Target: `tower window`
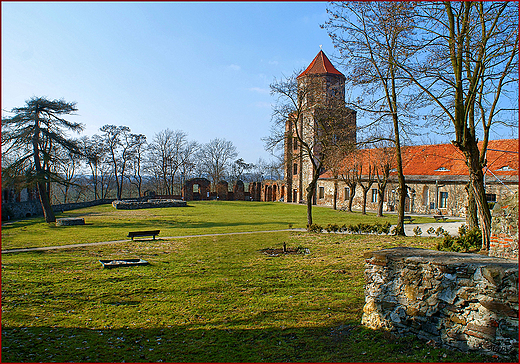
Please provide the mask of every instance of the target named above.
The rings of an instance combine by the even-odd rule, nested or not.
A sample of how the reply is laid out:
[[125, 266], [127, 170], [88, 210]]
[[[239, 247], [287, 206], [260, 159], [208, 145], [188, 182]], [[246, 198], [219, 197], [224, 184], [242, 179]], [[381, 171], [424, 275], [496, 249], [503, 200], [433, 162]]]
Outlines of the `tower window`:
[[298, 172], [298, 165], [295, 163], [293, 166], [293, 174], [295, 174], [295, 176]]

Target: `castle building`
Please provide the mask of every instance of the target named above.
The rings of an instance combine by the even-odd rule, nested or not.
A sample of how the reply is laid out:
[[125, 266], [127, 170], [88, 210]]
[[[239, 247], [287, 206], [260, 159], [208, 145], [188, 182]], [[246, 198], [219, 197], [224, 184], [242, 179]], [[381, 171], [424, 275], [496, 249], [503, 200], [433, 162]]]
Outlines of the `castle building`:
[[[288, 118], [285, 127], [286, 134], [284, 147], [285, 167], [285, 185], [277, 189], [286, 193], [280, 196], [287, 202], [305, 202], [307, 195], [307, 188], [315, 171], [308, 155], [316, 159], [325, 158], [327, 151], [326, 144], [332, 140], [356, 143], [356, 111], [345, 107], [345, 76], [334, 67], [323, 51], [320, 51], [308, 67], [297, 77], [299, 98], [303, 106], [297, 118]], [[452, 144], [402, 146], [402, 158], [407, 190], [404, 210], [408, 213], [432, 214], [439, 213], [454, 216], [465, 216], [468, 203], [466, 190], [469, 180], [469, 174], [464, 157]], [[361, 183], [368, 187], [367, 210], [376, 210], [382, 199], [384, 211], [395, 211], [397, 202], [397, 177], [393, 152], [387, 148], [371, 149], [360, 149], [338, 162], [335, 173], [330, 168], [321, 170], [312, 202], [317, 205], [344, 208], [352, 203], [353, 208], [360, 209], [363, 203]], [[484, 171], [486, 194], [490, 205], [518, 193], [519, 173], [518, 157], [519, 139], [490, 140], [486, 156], [488, 162]], [[374, 166], [387, 158], [390, 171], [384, 195], [379, 194]], [[345, 172], [345, 171], [363, 171], [354, 186], [352, 195]], [[299, 140], [311, 147], [312, 151], [304, 150]], [[332, 125], [322, 122], [333, 118]], [[326, 130], [327, 126], [335, 131]], [[372, 174], [366, 173], [372, 169]]]
[[[320, 51], [307, 68], [297, 77], [299, 102], [297, 116], [287, 119], [285, 129], [286, 136], [284, 148], [286, 196], [286, 202], [298, 202], [307, 199], [306, 188], [309, 184], [315, 171], [310, 156], [317, 159], [322, 158], [323, 151], [331, 140], [356, 142], [356, 112], [345, 106], [345, 76], [334, 67], [323, 51]], [[313, 202], [316, 203], [316, 195]]]

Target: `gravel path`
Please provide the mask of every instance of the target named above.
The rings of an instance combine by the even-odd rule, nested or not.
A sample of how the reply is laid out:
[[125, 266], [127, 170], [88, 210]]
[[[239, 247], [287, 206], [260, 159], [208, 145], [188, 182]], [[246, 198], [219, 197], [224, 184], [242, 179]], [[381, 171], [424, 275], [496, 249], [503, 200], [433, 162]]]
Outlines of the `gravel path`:
[[[420, 227], [423, 233], [422, 236], [429, 236], [426, 232], [432, 226], [435, 230], [439, 227], [441, 227], [451, 235], [458, 235], [458, 230], [460, 226], [464, 224], [464, 221], [456, 221], [454, 222], [430, 223], [417, 224], [411, 223], [405, 223], [405, 232], [407, 236], [414, 236], [413, 229], [418, 226]], [[119, 243], [125, 243], [131, 241], [130, 239], [123, 240], [78, 244], [74, 244], [55, 246], [42, 247], [24, 248], [1, 250], [2, 255], [3, 254], [36, 251], [55, 250], [60, 249], [67, 249], [90, 246], [114, 244]], [[281, 230], [258, 231], [248, 232], [218, 233], [208, 234], [167, 237], [162, 237], [155, 240], [166, 239], [176, 239], [196, 237], [206, 237], [215, 236], [236, 235], [266, 233], [273, 233], [287, 231], [305, 231], [305, 229], [285, 229]]]

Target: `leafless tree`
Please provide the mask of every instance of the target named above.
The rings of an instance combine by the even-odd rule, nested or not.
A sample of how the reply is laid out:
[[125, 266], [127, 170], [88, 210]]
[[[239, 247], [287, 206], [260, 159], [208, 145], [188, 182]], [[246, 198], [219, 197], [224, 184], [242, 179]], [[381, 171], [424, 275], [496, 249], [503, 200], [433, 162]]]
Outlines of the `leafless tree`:
[[378, 188], [378, 209], [377, 216], [382, 218], [383, 214], [383, 209], [384, 197], [386, 188], [390, 174], [390, 170], [395, 163], [394, 155], [390, 147], [381, 146], [381, 147], [377, 149], [375, 161], [375, 168], [376, 177]]
[[222, 139], [216, 138], [201, 146], [198, 152], [199, 165], [202, 172], [210, 177], [214, 188], [215, 188], [217, 183], [224, 178], [229, 168], [230, 163], [238, 154], [235, 146], [231, 143], [233, 142]]
[[411, 14], [415, 5], [411, 2], [334, 2], [328, 7], [329, 19], [323, 26], [328, 32], [348, 71], [347, 80], [351, 81], [352, 87], [362, 90], [361, 96], [353, 101], [357, 109], [372, 118], [372, 122], [365, 126], [366, 129], [374, 128], [379, 131], [382, 125], [389, 125], [393, 135], [390, 139], [380, 135], [372, 136], [370, 141], [389, 140], [394, 143], [399, 187], [398, 220], [395, 232], [399, 235], [405, 235], [404, 226], [404, 213], [406, 189], [401, 156], [401, 141], [404, 125], [417, 100], [416, 95], [410, 93], [409, 84], [402, 78], [402, 73], [396, 64], [397, 60], [410, 57], [413, 50], [406, 46], [406, 40], [413, 35], [414, 26]]
[[311, 79], [298, 82], [297, 78], [300, 72], [295, 72], [292, 76], [281, 80], [275, 80], [271, 85], [271, 94], [277, 98], [276, 104], [273, 109], [272, 127], [270, 136], [264, 139], [267, 149], [273, 151], [281, 144], [285, 143], [289, 145], [297, 144], [299, 152], [294, 157], [292, 161], [289, 157], [285, 162], [290, 167], [294, 161], [299, 160], [304, 164], [309, 164], [311, 176], [306, 187], [307, 216], [307, 225], [309, 230], [313, 222], [312, 213], [312, 207], [316, 194], [316, 189], [318, 178], [324, 170], [326, 157], [339, 141], [347, 140], [351, 136], [352, 130], [347, 130], [344, 125], [348, 112], [343, 99], [330, 95], [322, 99], [323, 85], [319, 79]]
[[82, 152], [82, 156], [87, 166], [89, 167], [91, 176], [91, 181], [94, 199], [100, 199], [100, 193], [103, 189], [102, 187], [100, 192], [100, 178], [104, 177], [99, 175], [103, 171], [102, 165], [106, 157], [106, 148], [102, 138], [96, 134], [90, 137], [86, 136], [80, 138], [80, 144]]
[[123, 186], [129, 163], [133, 155], [136, 145], [138, 144], [139, 136], [135, 134], [132, 134], [130, 128], [126, 126], [105, 125], [99, 129], [103, 134], [102, 136], [107, 147], [116, 186], [116, 197], [119, 201], [122, 198]]
[[[500, 123], [510, 120], [515, 127], [518, 123], [518, 2], [449, 2], [422, 2], [417, 7], [417, 35], [411, 43], [419, 51], [416, 57], [405, 60], [397, 59], [396, 64], [419, 89], [428, 96], [436, 108], [435, 112], [443, 118], [438, 121], [447, 120], [452, 124], [455, 139], [451, 142], [465, 155], [470, 177], [469, 199], [476, 202], [483, 239], [482, 251], [488, 251], [491, 226], [491, 216], [485, 194], [483, 169], [486, 165], [486, 154], [490, 131]], [[478, 142], [480, 137], [482, 144], [479, 149]], [[500, 102], [504, 97], [509, 99], [505, 102]]]
[[132, 153], [130, 161], [130, 173], [127, 177], [130, 183], [136, 187], [138, 197], [142, 197], [143, 179], [142, 173], [143, 171], [143, 163], [145, 151], [146, 143], [146, 136], [142, 134], [137, 134], [133, 136], [133, 144]]
[[74, 180], [79, 169], [81, 160], [79, 151], [72, 151], [60, 146], [56, 146], [55, 157], [55, 162], [52, 168], [54, 173], [56, 173], [59, 178], [56, 182], [56, 187], [60, 190], [62, 199], [61, 203], [69, 203], [69, 192], [72, 186], [76, 185]]
[[368, 162], [368, 170], [365, 170], [366, 174], [363, 174], [363, 162], [359, 162], [359, 167], [357, 173], [357, 181], [362, 189], [363, 200], [362, 205], [362, 214], [365, 215], [366, 213], [367, 196], [368, 192], [375, 181], [375, 175], [376, 169], [373, 161]]

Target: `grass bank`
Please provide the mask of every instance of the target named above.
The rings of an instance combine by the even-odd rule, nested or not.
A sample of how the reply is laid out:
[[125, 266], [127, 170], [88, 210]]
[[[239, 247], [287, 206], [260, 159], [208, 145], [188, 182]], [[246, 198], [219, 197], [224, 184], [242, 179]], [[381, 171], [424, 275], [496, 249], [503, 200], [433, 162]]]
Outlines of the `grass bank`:
[[[364, 251], [400, 245], [431, 247], [436, 242], [434, 238], [397, 238], [389, 236], [370, 236], [276, 232], [278, 233], [188, 238], [174, 240], [140, 241], [53, 251], [6, 254], [2, 258], [2, 361], [7, 362], [302, 362], [431, 362], [490, 361], [491, 358], [465, 354], [434, 348], [412, 338], [395, 339], [384, 332], [365, 329], [360, 324], [364, 299], [363, 289]], [[97, 259], [142, 258], [152, 263], [146, 266], [111, 269], [103, 269]], [[265, 248], [281, 247], [284, 241], [290, 247], [309, 248], [310, 254], [267, 256], [260, 251]]]

